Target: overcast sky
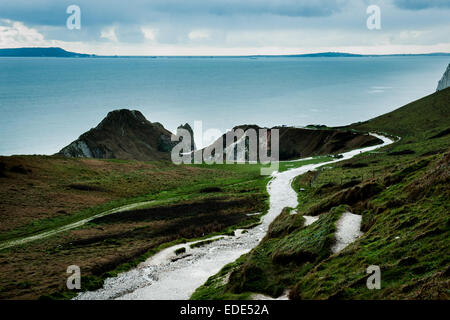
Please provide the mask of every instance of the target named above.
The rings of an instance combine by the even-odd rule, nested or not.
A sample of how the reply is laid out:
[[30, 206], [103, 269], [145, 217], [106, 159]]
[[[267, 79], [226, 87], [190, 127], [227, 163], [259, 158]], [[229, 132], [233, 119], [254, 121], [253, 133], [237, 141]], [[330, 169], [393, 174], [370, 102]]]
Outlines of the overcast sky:
[[[217, 55], [274, 54], [288, 54], [333, 51], [382, 54], [399, 53], [450, 52], [450, 0], [253, 0], [130, 0], [126, 1], [104, 0], [0, 0], [0, 48], [48, 46], [59, 46], [71, 51], [104, 55]], [[369, 30], [366, 25], [367, 16], [366, 10], [369, 5], [378, 5], [381, 10], [381, 30]], [[81, 8], [81, 29], [68, 30], [65, 22], [69, 16], [66, 12], [67, 7], [74, 4]]]

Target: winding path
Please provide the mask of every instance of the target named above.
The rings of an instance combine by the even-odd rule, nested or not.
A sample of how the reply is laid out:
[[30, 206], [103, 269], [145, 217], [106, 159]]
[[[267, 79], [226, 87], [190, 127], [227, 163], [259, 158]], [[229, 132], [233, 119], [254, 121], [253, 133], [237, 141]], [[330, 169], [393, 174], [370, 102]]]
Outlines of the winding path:
[[[297, 176], [321, 166], [348, 159], [358, 154], [376, 149], [392, 143], [394, 141], [382, 136], [371, 134], [383, 140], [383, 144], [355, 150], [344, 153], [342, 158], [316, 164], [311, 164], [281, 172], [275, 172], [267, 187], [270, 199], [270, 207], [268, 213], [262, 217], [262, 223], [242, 234], [242, 230], [236, 230], [236, 237], [225, 236], [221, 239], [200, 247], [192, 249], [188, 246], [193, 243], [176, 245], [163, 250], [131, 270], [120, 274], [116, 277], [106, 279], [104, 287], [98, 290], [80, 293], [75, 299], [151, 299], [159, 300], [188, 299], [197, 287], [201, 286], [209, 277], [217, 273], [223, 266], [234, 261], [240, 256], [255, 247], [265, 235], [271, 222], [279, 215], [284, 207], [290, 207], [294, 208], [298, 205], [296, 192], [291, 188], [291, 182]], [[184, 256], [176, 258], [174, 251], [182, 247], [187, 248]]]
[[81, 226], [97, 218], [103, 217], [115, 213], [135, 209], [145, 205], [149, 204], [154, 201], [145, 201], [147, 202], [142, 202], [126, 205], [103, 212], [92, 216], [88, 218], [84, 219], [47, 231], [31, 236], [26, 237], [14, 240], [4, 242], [0, 244], [0, 250], [23, 244], [48, 237], [52, 236], [61, 232], [67, 231]]

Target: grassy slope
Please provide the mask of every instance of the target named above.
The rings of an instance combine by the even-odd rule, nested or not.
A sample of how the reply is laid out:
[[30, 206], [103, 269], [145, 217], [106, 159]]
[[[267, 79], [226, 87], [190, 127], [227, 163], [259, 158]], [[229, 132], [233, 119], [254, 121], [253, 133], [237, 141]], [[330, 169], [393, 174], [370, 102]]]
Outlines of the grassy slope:
[[[39, 156], [15, 156], [11, 157], [0, 157], [0, 231], [0, 241], [7, 241], [35, 234], [67, 224], [122, 205], [145, 201], [153, 201], [136, 210], [113, 214], [103, 218], [94, 220], [82, 227], [34, 242], [0, 251], [0, 298], [32, 298], [51, 295], [61, 298], [70, 297], [74, 293], [63, 291], [67, 276], [65, 270], [68, 265], [77, 264], [83, 269], [82, 289], [89, 290], [101, 286], [104, 278], [129, 269], [161, 249], [175, 243], [230, 232], [236, 227], [254, 225], [259, 222], [260, 215], [246, 216], [246, 213], [265, 212], [268, 206], [266, 188], [269, 177], [260, 175], [261, 165], [174, 165], [168, 162], [147, 162], [115, 160], [76, 159]], [[280, 170], [325, 161], [328, 157], [318, 157], [311, 160], [281, 163]]]
[[450, 102], [449, 89], [447, 89], [430, 95], [406, 105], [389, 113], [380, 116], [365, 122], [353, 124], [348, 127], [363, 131], [382, 131], [391, 134], [397, 135], [405, 139], [424, 142], [427, 138], [444, 130], [450, 128], [449, 113]]
[[[450, 88], [419, 100], [390, 113], [368, 121], [349, 126], [355, 130], [384, 132], [403, 137], [400, 141], [379, 151], [361, 155], [349, 160], [324, 169], [316, 176], [310, 173], [297, 177], [292, 186], [299, 191], [299, 214], [320, 214], [320, 221], [308, 226], [303, 226], [300, 215], [290, 216], [285, 212], [274, 221], [270, 228], [279, 232], [270, 232], [259, 246], [211, 278], [193, 294], [193, 299], [249, 298], [251, 292], [260, 292], [277, 297], [286, 289], [291, 289], [290, 299], [448, 299], [450, 254], [449, 247], [450, 177], [450, 135], [429, 139], [435, 135], [445, 131], [450, 125]], [[326, 237], [333, 228], [324, 226], [325, 217], [332, 217], [344, 207], [363, 216], [362, 230], [364, 234], [360, 239], [336, 255], [331, 254], [332, 241], [317, 242], [317, 237]], [[371, 264], [380, 265], [382, 273], [381, 290], [367, 290], [365, 269]], [[306, 248], [320, 249], [320, 253], [312, 254]]]
[[[17, 157], [2, 157], [0, 161], [4, 164], [0, 181], [1, 211], [0, 220], [1, 228], [0, 239], [4, 241], [36, 233], [87, 217], [114, 207], [138, 201], [154, 200], [150, 205], [131, 212], [112, 215], [107, 218], [97, 219], [79, 228], [37, 241], [0, 251], [0, 298], [35, 298], [63, 290], [67, 276], [65, 272], [68, 265], [76, 264], [81, 267], [83, 274], [83, 289], [92, 289], [100, 285], [103, 278], [130, 268], [169, 243], [229, 232], [238, 225], [254, 224], [259, 220], [258, 216], [245, 216], [250, 212], [264, 212], [267, 208], [266, 184], [269, 177], [260, 175], [260, 166], [230, 165], [198, 166], [194, 165], [178, 166], [165, 162], [118, 161], [83, 159], [65, 159], [50, 157], [21, 156]], [[22, 169], [13, 168], [22, 165]]]
[[[0, 164], [4, 164], [3, 177], [0, 177], [0, 201], [2, 205], [0, 209], [0, 242], [47, 230], [126, 204], [142, 201], [187, 198], [196, 196], [202, 188], [219, 185], [224, 186], [251, 181], [258, 183], [261, 191], [265, 182], [259, 175], [259, 166], [231, 166], [177, 166], [167, 162], [147, 162], [111, 160], [77, 159], [35, 156], [15, 156], [13, 157], [0, 157]], [[21, 167], [25, 172], [15, 172], [14, 167]]]

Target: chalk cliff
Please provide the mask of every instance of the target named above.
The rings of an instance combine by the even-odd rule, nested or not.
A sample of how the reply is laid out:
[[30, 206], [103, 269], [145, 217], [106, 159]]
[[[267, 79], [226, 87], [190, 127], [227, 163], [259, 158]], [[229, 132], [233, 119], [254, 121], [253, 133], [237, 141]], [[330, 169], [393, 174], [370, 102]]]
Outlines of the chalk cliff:
[[437, 91], [440, 91], [450, 86], [450, 64], [449, 64], [441, 79], [438, 84], [437, 89]]

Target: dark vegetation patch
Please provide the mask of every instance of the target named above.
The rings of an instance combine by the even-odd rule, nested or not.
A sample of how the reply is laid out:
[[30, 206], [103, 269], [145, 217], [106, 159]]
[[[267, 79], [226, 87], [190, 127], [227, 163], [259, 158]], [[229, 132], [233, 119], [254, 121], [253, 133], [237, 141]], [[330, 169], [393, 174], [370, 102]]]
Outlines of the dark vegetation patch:
[[177, 261], [181, 259], [183, 259], [187, 257], [191, 256], [191, 254], [182, 254], [184, 255], [179, 254], [175, 257], [171, 258], [171, 262], [173, 262]]
[[432, 136], [428, 139], [433, 139], [440, 138], [446, 136], [450, 134], [450, 128], [448, 128], [444, 130], [435, 135]]
[[206, 187], [201, 189], [200, 188], [200, 193], [213, 193], [222, 192], [222, 189], [219, 187]]
[[368, 182], [363, 184], [338, 192], [315, 205], [310, 208], [308, 214], [313, 216], [329, 210], [342, 204], [353, 205], [359, 202], [368, 200], [372, 197], [381, 192], [385, 188], [376, 182]]
[[326, 183], [317, 188], [314, 192], [315, 195], [323, 195], [333, 193], [331, 192], [340, 190], [340, 186], [333, 182], [328, 182], [330, 183]]
[[350, 163], [346, 163], [342, 165], [342, 168], [347, 168], [351, 169], [356, 168], [363, 168], [368, 166], [368, 164], [367, 163], [363, 163], [355, 162], [357, 163], [351, 162]]
[[91, 191], [104, 192], [107, 190], [104, 188], [99, 186], [91, 185], [77, 183], [73, 183], [68, 185], [68, 188], [71, 189], [83, 191]]
[[178, 255], [182, 254], [186, 252], [186, 248], [184, 247], [180, 247], [182, 248], [179, 248], [175, 250], [175, 254]]
[[345, 189], [350, 188], [359, 184], [363, 181], [359, 180], [352, 180], [347, 182], [346, 182], [341, 185], [341, 189]]
[[328, 127], [327, 125], [315, 124], [308, 124], [310, 125], [306, 125], [305, 128], [312, 129], [327, 129]]
[[258, 202], [264, 201], [264, 195], [260, 194], [252, 197], [244, 197], [235, 199], [219, 198], [211, 198], [198, 201], [189, 201], [185, 203], [145, 209], [132, 210], [124, 212], [118, 212], [92, 220], [92, 223], [100, 224], [124, 222], [147, 222], [159, 220], [173, 219], [181, 217], [187, 217], [201, 214], [212, 215], [233, 212], [245, 212], [245, 211], [258, 206]]
[[[433, 169], [428, 171], [417, 183], [417, 181], [413, 182], [406, 186], [404, 191], [408, 193], [408, 199], [411, 201], [416, 201], [421, 198], [429, 196], [433, 191], [437, 189], [450, 183], [450, 153], [447, 153], [442, 160], [438, 161], [437, 165]], [[424, 167], [429, 164], [423, 159], [421, 166]]]
[[[244, 199], [237, 201], [220, 201], [219, 204], [213, 204], [218, 200], [210, 199], [206, 207], [204, 201], [199, 201], [199, 203], [191, 202], [174, 206], [162, 207], [158, 207], [149, 209], [126, 211], [92, 220], [93, 225], [103, 226], [101, 228], [114, 228], [114, 231], [94, 235], [74, 240], [64, 245], [63, 248], [68, 249], [79, 248], [101, 244], [119, 244], [125, 241], [138, 240], [166, 237], [171, 237], [175, 235], [179, 238], [194, 238], [203, 236], [224, 230], [228, 227], [247, 221], [246, 224], [258, 222], [260, 218], [252, 217], [248, 217], [245, 213], [250, 204]], [[116, 225], [123, 225], [127, 227], [118, 229], [113, 227]], [[144, 226], [129, 228], [137, 223]], [[159, 227], [151, 227], [152, 223]], [[255, 199], [254, 205], [258, 205]]]
[[6, 164], [4, 162], [0, 162], [0, 177], [6, 177], [5, 170], [6, 172]]
[[9, 171], [14, 173], [25, 174], [31, 173], [33, 171], [30, 169], [26, 169], [23, 165], [19, 164], [21, 165], [15, 165], [10, 168]]
[[388, 186], [402, 182], [407, 176], [425, 167], [430, 163], [430, 159], [423, 159], [410, 165], [403, 169], [385, 177], [384, 179], [384, 183], [387, 187]]
[[279, 241], [271, 256], [274, 263], [285, 264], [291, 263], [300, 264], [307, 262], [312, 262], [318, 259], [322, 259], [326, 257], [331, 253], [330, 249], [334, 242], [334, 235], [335, 227], [334, 225], [341, 213], [331, 210], [330, 212], [322, 215], [319, 220], [307, 228], [303, 228], [295, 232], [292, 232], [288, 235]]
[[425, 157], [435, 155], [442, 153], [443, 153], [447, 150], [443, 149], [437, 149], [439, 150], [434, 150], [428, 151], [420, 155], [423, 157]]
[[407, 155], [410, 155], [415, 153], [415, 151], [409, 149], [405, 149], [405, 150], [398, 151], [394, 151], [387, 154], [389, 156]]
[[220, 238], [210, 239], [194, 243], [190, 245], [190, 248], [196, 248], [201, 247], [214, 242], [219, 240], [223, 238], [222, 237], [218, 237]]
[[296, 214], [290, 214], [291, 210], [288, 208], [284, 208], [282, 212], [276, 219], [276, 223], [273, 223], [269, 226], [267, 238], [280, 238], [285, 236], [289, 234], [295, 230], [300, 229], [303, 225], [305, 220], [302, 215]]

